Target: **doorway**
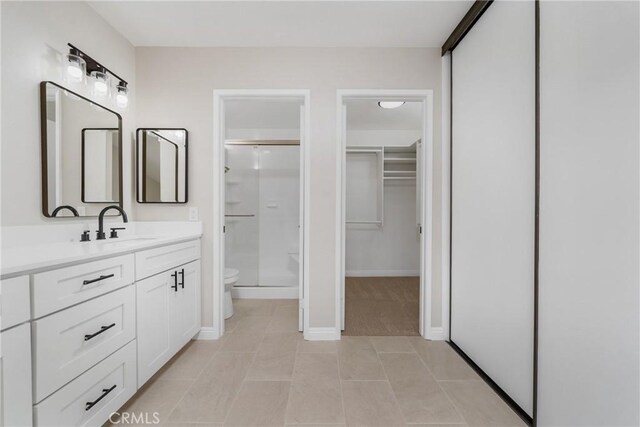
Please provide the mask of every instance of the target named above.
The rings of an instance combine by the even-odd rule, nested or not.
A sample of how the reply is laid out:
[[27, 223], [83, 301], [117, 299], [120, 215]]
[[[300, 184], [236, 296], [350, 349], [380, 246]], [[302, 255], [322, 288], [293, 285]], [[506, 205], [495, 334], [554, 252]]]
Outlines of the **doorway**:
[[338, 194], [339, 235], [336, 261], [338, 267], [336, 308], [343, 335], [420, 335], [430, 339], [431, 262], [430, 258], [432, 205], [432, 91], [366, 91], [357, 90], [338, 92], [339, 183]]
[[[260, 307], [248, 300], [283, 300], [296, 301], [298, 331], [304, 331], [309, 312], [305, 308], [305, 288], [308, 284], [308, 267], [305, 255], [308, 251], [308, 126], [308, 91], [293, 90], [269, 91], [223, 90], [214, 92], [214, 207], [214, 251], [213, 255], [214, 281], [214, 329], [219, 337], [225, 333], [225, 320], [233, 322], [234, 306], [246, 311], [250, 306]], [[287, 302], [287, 313], [295, 307]]]

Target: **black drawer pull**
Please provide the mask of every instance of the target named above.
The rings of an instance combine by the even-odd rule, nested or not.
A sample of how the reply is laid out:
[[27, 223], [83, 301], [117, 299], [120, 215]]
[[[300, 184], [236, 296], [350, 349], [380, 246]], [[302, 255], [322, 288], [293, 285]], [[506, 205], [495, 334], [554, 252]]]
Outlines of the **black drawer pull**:
[[86, 280], [83, 281], [83, 285], [85, 285], [93, 283], [104, 280], [108, 278], [114, 277], [114, 274], [111, 274], [107, 275], [102, 275], [96, 279]]
[[86, 402], [86, 406], [85, 411], [88, 411], [105, 397], [112, 391], [116, 388], [116, 385], [113, 385], [113, 386], [107, 389], [103, 389], [102, 392], [103, 392], [101, 396], [92, 402]]
[[177, 272], [174, 271], [171, 275], [171, 276], [174, 280], [174, 284], [170, 286], [176, 293], [178, 290]]
[[183, 267], [179, 273], [180, 275], [181, 273], [181, 281], [180, 286], [181, 286], [183, 290], [184, 288], [184, 269]]
[[110, 324], [112, 325], [106, 326], [102, 326], [100, 330], [99, 331], [92, 334], [89, 334], [84, 336], [84, 340], [87, 341], [101, 334], [116, 325], [115, 323]]

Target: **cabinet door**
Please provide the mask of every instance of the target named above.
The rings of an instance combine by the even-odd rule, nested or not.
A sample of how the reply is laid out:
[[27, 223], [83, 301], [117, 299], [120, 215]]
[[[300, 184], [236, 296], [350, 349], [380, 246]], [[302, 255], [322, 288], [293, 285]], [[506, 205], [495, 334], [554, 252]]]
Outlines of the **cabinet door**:
[[172, 287], [175, 283], [170, 270], [137, 282], [137, 334], [138, 356], [138, 387], [142, 386], [154, 373], [168, 361], [174, 353], [174, 349], [172, 337], [172, 327], [174, 315], [174, 298], [176, 293]]
[[200, 276], [200, 261], [198, 260], [176, 268], [178, 275], [178, 291], [175, 295], [175, 322], [173, 323], [174, 331], [172, 335], [175, 341], [175, 351], [177, 351], [187, 343], [198, 333], [201, 327]]
[[31, 377], [31, 357], [30, 328], [29, 324], [24, 324], [5, 331], [0, 334], [0, 410], [0, 426], [32, 426], [32, 400]]

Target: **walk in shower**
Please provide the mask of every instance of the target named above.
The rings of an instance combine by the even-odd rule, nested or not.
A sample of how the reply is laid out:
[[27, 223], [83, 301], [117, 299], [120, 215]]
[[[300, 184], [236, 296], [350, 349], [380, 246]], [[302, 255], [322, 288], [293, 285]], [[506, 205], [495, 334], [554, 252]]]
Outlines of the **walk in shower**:
[[300, 149], [298, 140], [269, 140], [265, 141], [247, 140], [227, 140], [225, 144], [225, 226], [225, 267], [239, 270], [239, 278], [233, 289], [270, 288], [284, 288], [282, 295], [287, 295], [287, 290], [295, 291], [299, 283], [300, 179]]

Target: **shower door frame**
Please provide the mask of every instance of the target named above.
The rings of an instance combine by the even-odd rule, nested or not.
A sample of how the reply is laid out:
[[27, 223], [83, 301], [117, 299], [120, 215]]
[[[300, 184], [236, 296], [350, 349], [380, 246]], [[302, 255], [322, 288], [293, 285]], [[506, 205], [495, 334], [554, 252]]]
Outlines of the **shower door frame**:
[[225, 237], [224, 233], [225, 223], [225, 121], [224, 102], [230, 100], [272, 100], [276, 101], [295, 100], [301, 102], [300, 152], [300, 213], [301, 217], [299, 259], [302, 266], [302, 274], [299, 278], [299, 327], [306, 334], [309, 329], [309, 264], [307, 258], [309, 252], [310, 188], [310, 91], [303, 89], [226, 89], [213, 91], [213, 184], [212, 188], [213, 198], [213, 264], [213, 327], [208, 335], [212, 339], [217, 339], [223, 336], [225, 328], [224, 309], [224, 275]]
[[346, 109], [345, 104], [346, 100], [405, 101], [421, 102], [423, 104], [422, 131], [421, 139], [423, 144], [420, 162], [422, 170], [420, 179], [421, 195], [420, 223], [421, 227], [420, 252], [420, 300], [419, 331], [421, 336], [430, 340], [445, 340], [444, 330], [442, 326], [433, 326], [431, 317], [433, 297], [432, 288], [432, 270], [434, 252], [441, 249], [433, 247], [433, 136], [434, 122], [433, 113], [434, 107], [433, 102], [434, 94], [433, 90], [412, 90], [342, 89], [337, 91], [337, 157], [336, 243], [335, 313], [338, 337], [344, 328], [345, 296], [346, 216]]

